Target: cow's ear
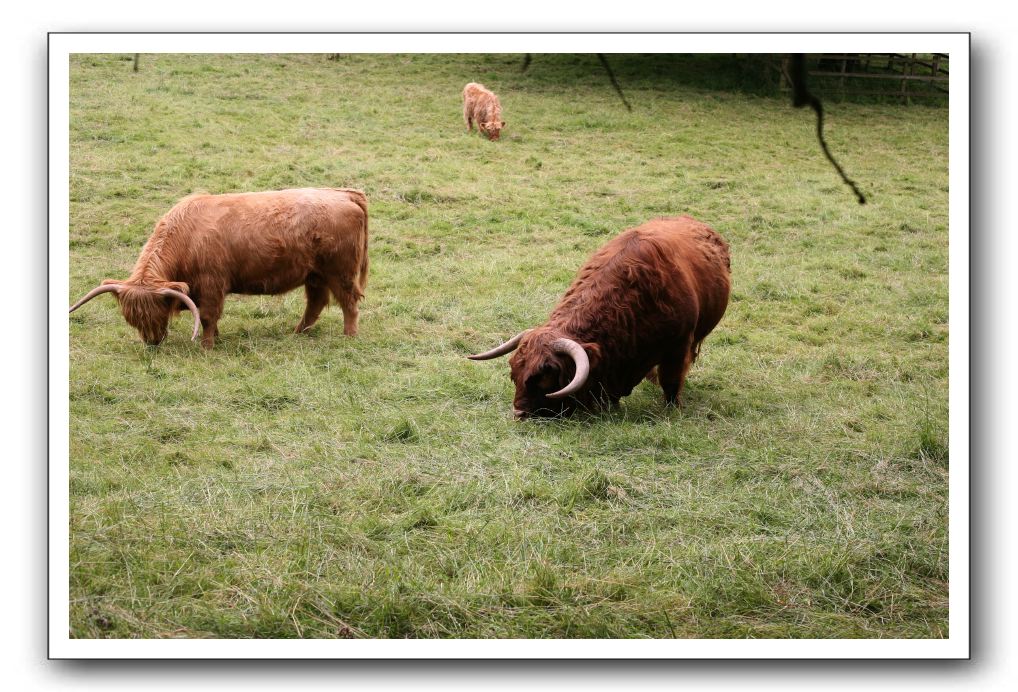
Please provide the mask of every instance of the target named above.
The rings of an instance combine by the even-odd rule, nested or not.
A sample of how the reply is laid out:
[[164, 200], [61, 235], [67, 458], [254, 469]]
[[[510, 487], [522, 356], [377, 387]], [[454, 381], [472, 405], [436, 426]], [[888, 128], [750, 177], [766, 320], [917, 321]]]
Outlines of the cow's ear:
[[594, 342], [583, 342], [581, 345], [586, 353], [592, 369], [597, 368], [601, 360], [602, 352], [600, 345]]
[[506, 124], [506, 122], [505, 121], [501, 121], [500, 126], [500, 128], [505, 128]]
[[169, 282], [165, 284], [165, 288], [168, 288], [173, 290], [178, 291], [187, 295], [189, 294], [189, 287], [187, 283], [183, 282]]

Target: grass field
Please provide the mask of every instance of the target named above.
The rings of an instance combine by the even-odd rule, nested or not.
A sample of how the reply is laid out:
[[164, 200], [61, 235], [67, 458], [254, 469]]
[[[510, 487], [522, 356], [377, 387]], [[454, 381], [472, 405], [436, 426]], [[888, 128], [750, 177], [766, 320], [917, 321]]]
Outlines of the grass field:
[[[948, 135], [946, 108], [843, 104], [828, 109], [828, 143], [871, 200], [860, 207], [819, 152], [811, 113], [754, 93], [722, 59], [675, 66], [662, 57], [612, 58], [633, 113], [626, 112], [593, 56], [537, 56], [524, 74], [519, 56], [142, 55], [138, 74], [126, 55], [80, 55], [71, 59], [70, 303], [106, 277], [125, 278], [158, 217], [185, 194], [313, 186], [358, 186], [370, 199], [371, 274], [357, 339], [344, 338], [339, 306], [330, 307], [309, 336], [291, 333], [303, 310], [303, 295], [229, 298], [214, 351], [190, 342], [186, 310], [160, 348], [146, 349], [107, 295], [70, 315], [70, 620], [74, 637], [947, 637]], [[658, 389], [644, 382], [615, 411], [550, 422], [510, 420], [512, 389], [505, 360], [477, 363], [464, 357], [544, 320], [586, 257], [615, 234], [654, 216], [687, 213], [717, 228], [731, 242], [734, 289], [728, 312], [689, 374], [683, 410], [665, 409]], [[464, 133], [459, 93], [473, 79], [501, 94], [507, 129], [496, 143]]]

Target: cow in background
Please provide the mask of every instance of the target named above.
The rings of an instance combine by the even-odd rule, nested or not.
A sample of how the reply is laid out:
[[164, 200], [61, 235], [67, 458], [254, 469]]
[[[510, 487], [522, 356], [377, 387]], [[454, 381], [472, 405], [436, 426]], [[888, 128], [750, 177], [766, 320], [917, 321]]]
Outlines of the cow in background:
[[462, 95], [463, 99], [463, 114], [469, 132], [473, 132], [473, 124], [477, 122], [478, 130], [492, 141], [499, 139], [501, 130], [505, 127], [506, 123], [502, 120], [501, 107], [498, 97], [492, 92], [479, 83], [472, 82], [465, 85]]

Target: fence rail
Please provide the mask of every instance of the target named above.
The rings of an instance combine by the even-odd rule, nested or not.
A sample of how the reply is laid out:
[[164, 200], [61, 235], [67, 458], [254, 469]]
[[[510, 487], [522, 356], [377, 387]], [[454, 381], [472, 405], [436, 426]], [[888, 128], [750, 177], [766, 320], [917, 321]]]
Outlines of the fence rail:
[[[910, 104], [914, 99], [942, 101], [948, 93], [949, 79], [949, 55], [945, 53], [921, 54], [879, 53], [825, 53], [806, 55], [811, 90], [820, 96], [884, 95]], [[780, 67], [783, 89], [790, 90], [789, 60], [785, 59]]]

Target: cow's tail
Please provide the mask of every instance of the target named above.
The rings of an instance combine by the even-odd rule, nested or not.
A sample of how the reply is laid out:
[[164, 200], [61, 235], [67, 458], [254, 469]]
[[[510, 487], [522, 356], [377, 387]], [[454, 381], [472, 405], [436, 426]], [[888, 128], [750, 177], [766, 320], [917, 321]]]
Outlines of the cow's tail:
[[360, 239], [360, 265], [357, 269], [357, 277], [353, 284], [354, 289], [357, 294], [357, 301], [364, 297], [364, 291], [367, 287], [367, 198], [362, 191], [348, 188], [344, 190], [349, 193], [350, 197], [364, 215], [364, 226], [361, 230]]
[[365, 215], [364, 224], [363, 244], [361, 261], [358, 278], [357, 286], [359, 295], [359, 299], [364, 297], [364, 293], [367, 285], [369, 264], [368, 243], [368, 226], [367, 215]]

